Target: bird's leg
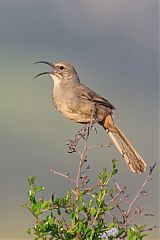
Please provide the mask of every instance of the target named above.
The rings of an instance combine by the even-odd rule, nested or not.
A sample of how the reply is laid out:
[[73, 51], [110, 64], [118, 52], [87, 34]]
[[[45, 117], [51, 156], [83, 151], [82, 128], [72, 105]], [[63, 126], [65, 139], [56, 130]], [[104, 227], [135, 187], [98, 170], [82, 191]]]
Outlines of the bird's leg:
[[92, 131], [92, 129], [96, 131], [97, 134], [97, 131], [95, 127], [94, 128], [94, 124], [99, 122], [99, 120], [96, 113], [96, 109], [95, 104], [91, 114], [91, 119], [89, 123], [87, 123], [86, 128], [86, 136], [88, 139], [91, 129]]

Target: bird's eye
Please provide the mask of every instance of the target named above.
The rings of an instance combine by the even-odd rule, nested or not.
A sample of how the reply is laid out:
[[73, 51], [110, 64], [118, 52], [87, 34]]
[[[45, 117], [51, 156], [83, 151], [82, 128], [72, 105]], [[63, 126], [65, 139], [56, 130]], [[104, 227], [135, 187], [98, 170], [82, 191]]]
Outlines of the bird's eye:
[[60, 66], [60, 70], [63, 70], [64, 68], [64, 66]]

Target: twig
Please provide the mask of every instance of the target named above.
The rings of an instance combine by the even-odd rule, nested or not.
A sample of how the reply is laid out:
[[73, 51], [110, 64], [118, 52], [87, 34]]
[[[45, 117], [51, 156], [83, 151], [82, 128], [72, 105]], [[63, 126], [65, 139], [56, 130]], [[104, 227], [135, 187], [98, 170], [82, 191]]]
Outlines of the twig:
[[75, 180], [76, 186], [78, 189], [79, 187], [79, 182], [81, 173], [81, 169], [85, 161], [86, 161], [86, 157], [87, 157], [86, 153], [88, 149], [87, 143], [90, 129], [90, 123], [89, 126], [86, 127], [85, 138], [85, 142], [83, 150], [81, 154], [80, 155], [80, 160], [78, 169], [77, 173], [76, 182]]
[[54, 170], [50, 167], [48, 167], [48, 170], [55, 174], [62, 176], [65, 178], [69, 179], [70, 180], [75, 184], [76, 183], [76, 179], [73, 178], [68, 175], [70, 174], [66, 174], [59, 172], [58, 172]]
[[[114, 201], [115, 204], [121, 215], [123, 220], [123, 224], [127, 223], [126, 222], [126, 213], [121, 207], [117, 201]], [[114, 199], [114, 198], [113, 194], [110, 194], [111, 198]]]
[[121, 192], [123, 191], [121, 187], [120, 186], [117, 181], [116, 182], [114, 178], [113, 180], [118, 191]]
[[[133, 215], [129, 218], [127, 220], [127, 224], [125, 225], [129, 225], [130, 221], [131, 223], [133, 219], [138, 215], [142, 214], [144, 209], [139, 209], [141, 208], [137, 209], [138, 210], [134, 211]], [[127, 215], [127, 217], [128, 217], [128, 216]]]
[[102, 147], [100, 148], [105, 147], [110, 148], [113, 144], [111, 141], [108, 145], [106, 144], [99, 144], [87, 147], [89, 148], [87, 149], [92, 149]]
[[154, 231], [152, 230], [158, 227], [155, 225], [154, 226], [143, 230], [141, 230], [141, 232], [152, 231]]
[[130, 214], [130, 211], [132, 207], [139, 197], [140, 196], [143, 189], [148, 182], [149, 181], [151, 180], [151, 175], [153, 171], [154, 167], [155, 169], [156, 164], [156, 162], [151, 168], [150, 166], [150, 170], [148, 175], [146, 179], [140, 188], [135, 197], [131, 202], [129, 205], [127, 212], [127, 216], [131, 215]]
[[114, 196], [112, 196], [112, 200], [111, 198], [110, 203], [114, 203], [117, 198], [122, 194], [124, 194], [124, 190], [123, 190], [119, 192]]
[[[125, 235], [123, 236], [122, 237], [124, 240], [127, 235], [127, 230], [130, 223], [136, 216], [141, 214], [145, 215], [144, 213], [144, 209], [137, 207], [132, 212], [131, 210], [133, 206], [138, 199], [149, 195], [149, 193], [144, 190], [143, 190], [146, 185], [148, 182], [148, 181], [152, 180], [151, 175], [154, 169], [156, 164], [155, 164], [151, 167], [150, 168], [149, 173], [147, 177], [140, 188], [133, 200], [129, 203], [128, 202], [126, 199], [125, 193], [126, 187], [122, 188], [120, 186], [113, 178], [118, 193], [114, 195], [111, 193], [110, 195], [112, 199], [111, 198], [110, 203], [114, 203], [116, 207], [119, 211], [122, 218], [122, 227], [125, 227]], [[122, 200], [121, 198], [120, 200], [120, 195], [122, 195], [128, 206], [128, 210], [127, 211], [121, 206]], [[152, 230], [154, 228], [152, 228], [148, 230]]]

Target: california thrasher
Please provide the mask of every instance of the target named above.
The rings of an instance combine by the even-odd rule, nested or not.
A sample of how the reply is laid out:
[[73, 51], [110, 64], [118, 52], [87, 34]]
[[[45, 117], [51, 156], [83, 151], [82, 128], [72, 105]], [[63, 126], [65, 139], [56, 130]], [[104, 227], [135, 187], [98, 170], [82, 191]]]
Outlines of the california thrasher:
[[52, 96], [53, 101], [56, 108], [66, 117], [78, 123], [83, 123], [98, 122], [104, 128], [122, 156], [125, 160], [132, 172], [137, 173], [143, 173], [146, 169], [146, 164], [142, 158], [115, 123], [112, 117], [112, 112], [115, 108], [109, 101], [92, 91], [87, 87], [81, 83], [74, 67], [70, 63], [60, 62], [52, 63], [44, 61], [43, 60], [35, 63], [42, 63], [50, 65], [54, 71], [41, 73], [36, 76], [37, 77], [44, 74], [49, 74], [54, 81], [54, 86]]

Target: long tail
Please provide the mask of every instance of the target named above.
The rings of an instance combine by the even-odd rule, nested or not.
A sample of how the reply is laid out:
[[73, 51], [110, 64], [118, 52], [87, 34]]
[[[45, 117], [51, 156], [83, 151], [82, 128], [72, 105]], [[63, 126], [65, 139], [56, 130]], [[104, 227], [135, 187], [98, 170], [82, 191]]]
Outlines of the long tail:
[[134, 148], [131, 143], [130, 143], [126, 137], [122, 132], [116, 125], [113, 120], [111, 115], [110, 115], [106, 117], [103, 127], [105, 128], [109, 136], [115, 145], [122, 156], [125, 160], [132, 172], [137, 173], [139, 173], [138, 174], [146, 171], [146, 168], [147, 166], [145, 162], [139, 154]]

